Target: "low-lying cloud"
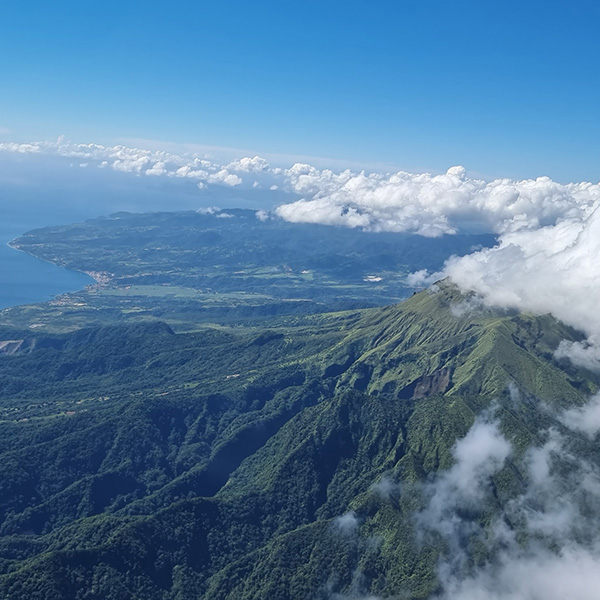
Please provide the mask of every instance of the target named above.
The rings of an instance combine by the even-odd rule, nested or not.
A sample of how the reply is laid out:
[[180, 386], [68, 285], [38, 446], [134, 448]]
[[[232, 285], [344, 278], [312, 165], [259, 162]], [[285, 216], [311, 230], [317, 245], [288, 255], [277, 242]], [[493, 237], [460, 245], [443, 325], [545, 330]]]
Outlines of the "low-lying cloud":
[[584, 406], [571, 408], [563, 413], [562, 420], [565, 425], [572, 430], [584, 433], [588, 438], [593, 439], [600, 433], [600, 394], [595, 394]]
[[502, 468], [511, 451], [510, 444], [500, 432], [498, 423], [484, 417], [477, 420], [465, 437], [458, 442], [454, 448], [453, 453], [455, 464], [438, 478], [426, 491], [430, 498], [427, 508], [417, 516], [420, 524], [431, 530], [452, 527], [453, 516], [458, 508], [473, 511], [480, 510], [488, 494], [491, 477]]
[[335, 529], [340, 532], [347, 535], [353, 535], [357, 532], [360, 522], [357, 516], [354, 511], [350, 511], [346, 513], [333, 519], [332, 524]]
[[[415, 521], [421, 535], [437, 534], [445, 541], [448, 551], [439, 563], [438, 574], [442, 590], [438, 596], [439, 600], [564, 600], [568, 598], [596, 600], [600, 586], [600, 474], [597, 468], [572, 451], [572, 440], [554, 428], [540, 434], [547, 438], [543, 445], [530, 447], [521, 458], [514, 457], [508, 440], [502, 435], [498, 421], [479, 418], [465, 437], [457, 442], [454, 451], [455, 465], [428, 484], [426, 491], [429, 500], [425, 509], [416, 515]], [[504, 505], [493, 521], [479, 519], [491, 497], [491, 480], [505, 465], [507, 460], [513, 461], [511, 469], [518, 468], [523, 479], [523, 489]], [[576, 414], [569, 410], [558, 416], [557, 423], [563, 423], [575, 432], [587, 431], [582, 425], [583, 414], [598, 412], [598, 399], [594, 398]], [[487, 549], [488, 560], [475, 566], [471, 554], [474, 543]]]
[[474, 518], [464, 518], [465, 513], [473, 517], [484, 509], [490, 494], [492, 477], [502, 469], [511, 452], [511, 446], [500, 431], [498, 421], [489, 419], [488, 414], [477, 419], [465, 437], [458, 441], [453, 449], [454, 465], [424, 487], [425, 496], [428, 500], [426, 508], [415, 515], [418, 536], [422, 542], [424, 537], [433, 534], [442, 538], [449, 548], [449, 559], [442, 567], [441, 579], [446, 579], [445, 572], [460, 573], [469, 558], [464, 546], [465, 541], [478, 535], [480, 527]]

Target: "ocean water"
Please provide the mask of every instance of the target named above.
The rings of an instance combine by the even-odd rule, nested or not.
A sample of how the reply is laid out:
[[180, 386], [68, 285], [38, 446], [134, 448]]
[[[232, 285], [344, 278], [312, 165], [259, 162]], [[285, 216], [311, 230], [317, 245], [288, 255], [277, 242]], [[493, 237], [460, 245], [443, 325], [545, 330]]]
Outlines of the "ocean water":
[[66, 270], [27, 255], [22, 252], [12, 249], [3, 243], [0, 249], [0, 309], [12, 306], [46, 301], [62, 293], [78, 290], [93, 282], [92, 278], [84, 274]]
[[200, 205], [197, 188], [189, 190], [184, 195], [172, 186], [163, 187], [151, 178], [141, 178], [98, 169], [93, 170], [73, 168], [68, 161], [50, 158], [23, 157], [0, 153], [0, 309], [12, 306], [47, 301], [60, 294], [81, 289], [94, 281], [89, 276], [61, 268], [9, 247], [8, 242], [28, 231], [41, 227], [73, 223], [122, 210], [140, 212], [165, 209], [194, 208]]
[[92, 283], [93, 279], [85, 274], [68, 270], [39, 259], [8, 246], [8, 242], [33, 229], [49, 226], [78, 222], [112, 212], [115, 203], [105, 200], [111, 197], [110, 190], [101, 189], [100, 186], [84, 185], [75, 186], [63, 175], [65, 183], [58, 184], [50, 179], [50, 175], [56, 175], [55, 171], [38, 173], [20, 172], [16, 166], [14, 179], [9, 180], [5, 171], [7, 163], [0, 160], [0, 309], [12, 306], [47, 301], [60, 294], [79, 290]]
[[0, 309], [12, 306], [47, 301], [60, 294], [81, 289], [87, 285], [93, 283], [93, 279], [85, 274], [68, 270], [39, 259], [8, 246], [8, 242], [28, 230], [34, 228], [38, 225], [37, 218], [26, 219], [17, 219], [13, 221], [7, 220], [0, 224]]

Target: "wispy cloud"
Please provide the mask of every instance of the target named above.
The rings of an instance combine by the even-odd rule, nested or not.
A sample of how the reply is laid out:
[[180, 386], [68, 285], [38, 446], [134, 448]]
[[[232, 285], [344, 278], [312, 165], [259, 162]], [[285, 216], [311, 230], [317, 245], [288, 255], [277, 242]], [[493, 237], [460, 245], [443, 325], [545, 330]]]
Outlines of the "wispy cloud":
[[469, 557], [463, 547], [464, 540], [476, 534], [478, 526], [476, 521], [460, 517], [466, 512], [471, 515], [482, 511], [485, 503], [489, 498], [491, 477], [500, 471], [511, 453], [511, 447], [500, 431], [498, 421], [491, 420], [485, 415], [475, 422], [465, 437], [457, 442], [453, 450], [455, 464], [431, 483], [426, 486], [424, 491], [428, 501], [426, 508], [417, 514], [415, 520], [420, 533], [434, 533], [441, 536], [449, 545], [451, 552], [452, 571], [457, 571], [463, 568]]
[[[512, 454], [510, 445], [500, 432], [498, 422], [479, 419], [464, 438], [456, 443], [454, 451], [455, 465], [428, 484], [429, 504], [416, 517], [417, 529], [423, 534], [436, 533], [445, 542], [449, 551], [441, 559], [438, 570], [442, 591], [437, 598], [441, 600], [530, 600], [537, 598], [560, 600], [567, 598], [590, 600], [596, 599], [600, 583], [599, 503], [600, 499], [600, 475], [595, 467], [572, 453], [571, 443], [554, 429], [545, 432], [546, 440], [541, 446], [531, 446], [520, 459], [511, 458], [523, 477], [523, 489], [503, 505], [494, 520], [483, 522], [477, 518], [489, 503], [491, 496], [490, 481]], [[473, 563], [472, 550], [474, 544], [488, 551], [487, 562]], [[568, 412], [557, 418], [567, 423], [571, 420], [575, 430], [580, 431], [578, 418], [571, 419]], [[595, 413], [597, 401], [593, 400], [588, 408]]]

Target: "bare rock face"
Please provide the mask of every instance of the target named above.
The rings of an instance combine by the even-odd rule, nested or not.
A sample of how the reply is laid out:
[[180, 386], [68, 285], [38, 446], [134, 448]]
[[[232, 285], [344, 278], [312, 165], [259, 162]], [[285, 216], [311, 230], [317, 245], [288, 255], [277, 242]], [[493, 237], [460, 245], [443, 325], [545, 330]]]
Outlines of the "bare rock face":
[[399, 392], [398, 396], [402, 399], [421, 399], [436, 394], [442, 394], [449, 390], [452, 386], [450, 368], [442, 368], [428, 375], [423, 375], [413, 381]]
[[23, 347], [25, 340], [21, 339], [19, 340], [4, 340], [0, 341], [0, 354], [7, 355], [12, 355], [20, 351]]
[[425, 375], [419, 378], [416, 383], [413, 394], [413, 398], [418, 399], [434, 394], [443, 394], [452, 386], [451, 382], [450, 371], [448, 368], [443, 368], [429, 375]]

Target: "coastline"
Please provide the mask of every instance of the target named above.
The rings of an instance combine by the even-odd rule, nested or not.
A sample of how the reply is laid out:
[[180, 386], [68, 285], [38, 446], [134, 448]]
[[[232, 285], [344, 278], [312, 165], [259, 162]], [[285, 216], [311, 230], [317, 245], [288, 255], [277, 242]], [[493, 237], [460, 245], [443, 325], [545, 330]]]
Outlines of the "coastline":
[[[65, 267], [26, 251], [20, 244], [16, 243], [19, 238], [15, 237], [4, 243], [10, 250], [0, 250], [0, 257], [3, 269], [0, 284], [0, 310], [16, 306], [46, 302], [66, 293], [72, 293], [84, 290], [88, 286], [107, 283], [106, 277], [102, 277], [100, 273], [93, 272], [96, 277], [89, 273]], [[19, 255], [11, 251], [18, 251], [23, 254]], [[23, 256], [29, 257], [24, 260]]]
[[87, 271], [66, 267], [54, 262], [31, 253], [24, 249], [20, 246], [12, 243], [19, 239], [18, 237], [6, 243], [10, 248], [21, 252], [36, 259], [68, 272], [86, 275], [92, 279], [98, 284], [103, 285], [108, 283], [112, 280], [112, 275], [106, 272], [96, 271]]

